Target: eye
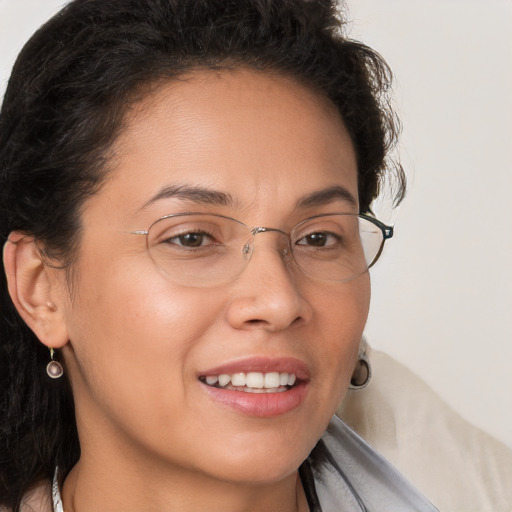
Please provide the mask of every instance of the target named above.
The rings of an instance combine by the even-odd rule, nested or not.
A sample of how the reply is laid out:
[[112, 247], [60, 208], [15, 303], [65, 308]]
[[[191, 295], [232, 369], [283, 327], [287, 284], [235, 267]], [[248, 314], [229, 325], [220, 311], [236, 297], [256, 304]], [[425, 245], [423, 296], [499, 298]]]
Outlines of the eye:
[[318, 231], [309, 234], [297, 240], [296, 245], [308, 246], [315, 247], [332, 247], [340, 243], [340, 237], [330, 232], [324, 231]]
[[163, 243], [177, 245], [186, 248], [195, 248], [207, 246], [216, 244], [213, 238], [209, 233], [202, 231], [195, 231], [193, 232], [188, 232], [166, 238], [163, 241]]

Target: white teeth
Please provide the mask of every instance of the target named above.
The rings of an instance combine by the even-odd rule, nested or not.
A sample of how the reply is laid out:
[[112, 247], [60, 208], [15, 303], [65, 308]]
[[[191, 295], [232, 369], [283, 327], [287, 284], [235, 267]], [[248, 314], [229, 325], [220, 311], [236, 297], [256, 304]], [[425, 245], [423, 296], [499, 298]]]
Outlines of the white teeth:
[[231, 376], [227, 374], [222, 374], [218, 376], [218, 379], [219, 385], [223, 387], [230, 383], [231, 379]]
[[234, 386], [245, 386], [246, 384], [246, 375], [243, 373], [236, 373], [231, 376], [231, 384]]
[[264, 379], [264, 387], [267, 388], [276, 388], [280, 386], [280, 376], [278, 372], [273, 372], [271, 373], [266, 373]]
[[257, 372], [250, 372], [246, 373], [241, 372], [230, 375], [228, 374], [212, 375], [206, 376], [205, 380], [208, 385], [217, 385], [223, 387], [230, 385], [237, 388], [242, 388], [250, 392], [263, 392], [270, 389], [274, 390], [288, 386], [293, 386], [296, 381], [296, 375], [292, 373], [287, 373], [271, 372], [267, 373]]
[[265, 387], [264, 382], [264, 376], [262, 373], [256, 372], [251, 372], [247, 374], [246, 383], [247, 387], [260, 389]]

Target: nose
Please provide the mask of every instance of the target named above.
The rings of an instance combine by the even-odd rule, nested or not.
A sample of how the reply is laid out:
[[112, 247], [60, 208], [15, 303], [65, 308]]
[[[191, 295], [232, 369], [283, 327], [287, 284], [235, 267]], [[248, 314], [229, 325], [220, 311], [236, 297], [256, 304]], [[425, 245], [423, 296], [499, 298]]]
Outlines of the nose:
[[232, 287], [230, 300], [227, 315], [229, 323], [236, 329], [263, 329], [269, 332], [276, 332], [284, 330], [291, 326], [309, 321], [312, 315], [312, 307], [302, 294], [296, 282], [299, 276], [288, 267], [294, 264], [286, 256], [286, 252], [279, 249], [273, 238], [279, 233], [276, 229], [274, 235], [260, 236], [256, 247], [253, 246], [252, 254], [249, 262]]

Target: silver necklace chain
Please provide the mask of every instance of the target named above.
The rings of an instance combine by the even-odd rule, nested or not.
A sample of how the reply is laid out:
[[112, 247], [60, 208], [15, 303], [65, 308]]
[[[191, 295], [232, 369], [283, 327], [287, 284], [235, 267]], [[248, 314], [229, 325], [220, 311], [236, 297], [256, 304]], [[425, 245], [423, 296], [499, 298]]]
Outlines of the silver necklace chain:
[[64, 512], [61, 496], [58, 483], [58, 468], [56, 468], [53, 480], [52, 487], [53, 512]]

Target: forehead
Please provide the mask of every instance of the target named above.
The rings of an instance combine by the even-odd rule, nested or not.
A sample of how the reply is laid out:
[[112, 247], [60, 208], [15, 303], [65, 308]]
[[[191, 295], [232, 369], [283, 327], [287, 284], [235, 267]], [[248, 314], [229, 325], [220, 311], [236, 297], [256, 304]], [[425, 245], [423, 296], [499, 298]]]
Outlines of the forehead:
[[279, 199], [284, 202], [327, 186], [343, 185], [357, 198], [357, 168], [353, 145], [337, 109], [331, 101], [309, 88], [288, 77], [245, 69], [219, 71], [195, 71], [179, 79], [161, 84], [134, 106], [126, 116], [123, 130], [115, 146], [114, 173], [108, 186], [117, 188], [136, 207], [140, 207], [165, 186], [197, 186], [210, 188], [227, 193], [246, 204]]

